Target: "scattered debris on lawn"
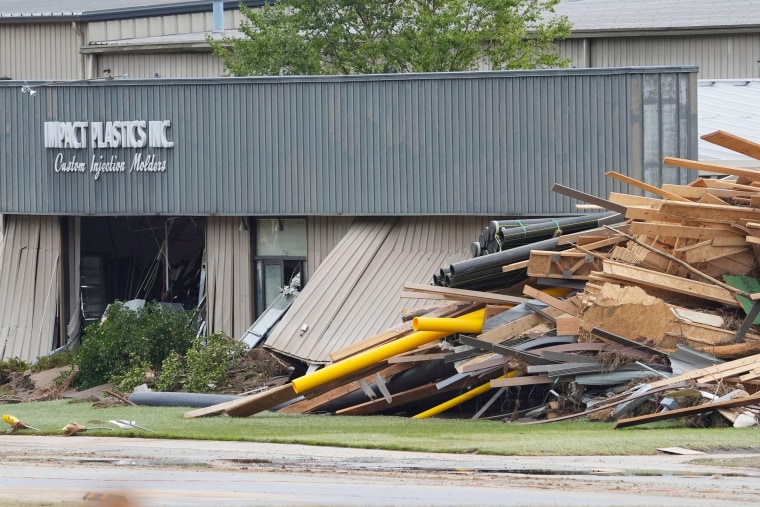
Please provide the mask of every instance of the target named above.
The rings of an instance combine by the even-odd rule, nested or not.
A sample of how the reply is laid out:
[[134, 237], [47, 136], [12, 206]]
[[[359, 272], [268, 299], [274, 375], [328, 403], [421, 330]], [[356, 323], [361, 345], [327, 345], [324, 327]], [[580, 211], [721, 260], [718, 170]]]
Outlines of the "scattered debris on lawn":
[[[760, 334], [754, 324], [760, 323], [760, 282], [755, 280], [760, 264], [760, 172], [667, 157], [664, 164], [711, 172], [718, 177], [700, 176], [687, 185], [664, 184], [659, 188], [611, 171], [607, 175], [656, 197], [612, 192], [606, 200], [555, 184], [554, 190], [599, 209], [578, 217], [492, 221], [472, 246], [473, 258], [440, 268], [429, 285], [405, 283], [401, 297], [432, 300], [425, 313], [411, 307], [399, 325], [330, 354], [332, 363], [292, 378], [290, 382], [248, 396], [187, 412], [187, 418], [219, 414], [246, 416], [272, 409], [291, 414], [326, 413], [341, 415], [395, 414], [421, 418], [441, 415], [539, 423], [584, 416], [600, 420], [615, 420], [619, 428], [675, 417], [695, 426], [730, 424], [739, 427], [758, 425], [760, 398]], [[760, 145], [721, 131], [702, 138], [760, 160]]]

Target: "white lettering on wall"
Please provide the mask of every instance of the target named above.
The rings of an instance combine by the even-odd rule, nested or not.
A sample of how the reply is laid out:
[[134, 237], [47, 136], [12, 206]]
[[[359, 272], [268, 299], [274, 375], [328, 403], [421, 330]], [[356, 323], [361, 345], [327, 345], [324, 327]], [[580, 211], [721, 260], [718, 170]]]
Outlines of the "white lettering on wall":
[[[66, 122], [52, 121], [44, 123], [44, 147], [54, 149], [88, 149], [88, 139], [91, 150], [112, 149], [165, 149], [174, 147], [174, 142], [170, 140], [169, 131], [172, 122], [168, 120], [132, 120], [126, 121], [119, 120], [100, 122]], [[97, 182], [104, 173], [121, 173], [127, 170], [128, 162], [124, 159], [112, 154], [105, 155], [93, 154], [89, 166], [86, 162], [78, 160], [76, 153], [66, 158], [63, 152], [58, 152], [54, 160], [54, 172], [59, 173], [79, 173], [90, 172]], [[131, 155], [132, 159], [129, 168], [129, 173], [158, 173], [167, 171], [167, 163], [165, 159], [159, 160], [155, 153], [141, 151]]]

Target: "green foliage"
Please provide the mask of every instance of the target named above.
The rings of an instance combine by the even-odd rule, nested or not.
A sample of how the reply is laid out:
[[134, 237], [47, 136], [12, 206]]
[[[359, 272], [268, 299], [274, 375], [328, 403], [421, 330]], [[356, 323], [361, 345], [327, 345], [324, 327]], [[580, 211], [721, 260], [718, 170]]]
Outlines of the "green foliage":
[[201, 393], [219, 391], [225, 387], [225, 382], [228, 377], [228, 372], [245, 353], [245, 347], [240, 342], [233, 340], [221, 333], [214, 333], [204, 340], [196, 339], [192, 347], [187, 353], [186, 363], [187, 373], [187, 391]]
[[155, 390], [167, 392], [177, 390], [182, 387], [182, 379], [185, 375], [185, 365], [183, 357], [176, 352], [169, 355], [162, 363], [161, 369], [159, 377], [154, 384]]
[[134, 377], [134, 367], [158, 369], [165, 358], [173, 352], [184, 353], [190, 346], [195, 335], [195, 331], [192, 325], [192, 314], [188, 312], [162, 308], [157, 302], [150, 302], [142, 309], [134, 311], [117, 302], [109, 307], [104, 321], [92, 324], [86, 328], [81, 345], [76, 351], [75, 364], [78, 369], [74, 384], [80, 390], [127, 377]]
[[74, 351], [69, 349], [57, 353], [53, 355], [47, 356], [39, 357], [36, 362], [32, 367], [32, 372], [38, 372], [60, 367], [74, 364], [75, 356]]
[[117, 374], [111, 377], [110, 382], [112, 382], [119, 391], [124, 392], [132, 392], [136, 386], [146, 383], [146, 373], [151, 371], [150, 365], [144, 362], [140, 362], [136, 358], [131, 365], [122, 373]]
[[570, 25], [565, 16], [553, 16], [558, 0], [397, 0], [389, 3], [370, 0], [276, 0], [257, 9], [240, 6], [244, 17], [240, 27], [243, 38], [207, 39], [215, 54], [221, 58], [230, 74], [236, 76], [257, 75], [365, 74], [411, 72], [445, 72], [478, 70], [483, 62], [488, 62], [493, 69], [523, 69], [565, 66], [570, 62], [557, 54], [555, 44], [569, 35]]

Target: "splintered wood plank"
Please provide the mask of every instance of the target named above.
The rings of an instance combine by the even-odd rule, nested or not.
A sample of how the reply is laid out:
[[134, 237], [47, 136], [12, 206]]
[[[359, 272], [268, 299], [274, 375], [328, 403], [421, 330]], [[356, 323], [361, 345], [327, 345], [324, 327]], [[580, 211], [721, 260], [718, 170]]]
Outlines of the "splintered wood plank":
[[628, 427], [663, 420], [677, 418], [688, 415], [692, 415], [719, 409], [751, 405], [760, 400], [760, 392], [745, 398], [740, 398], [719, 402], [708, 403], [701, 405], [677, 409], [618, 420], [615, 424], [615, 429]]
[[676, 252], [680, 254], [679, 258], [690, 264], [694, 264], [707, 262], [737, 254], [749, 250], [745, 240], [743, 246], [715, 246], [712, 240], [678, 248]]
[[[540, 277], [566, 279], [587, 280], [590, 272], [595, 270], [599, 270], [601, 266], [600, 260], [591, 255], [581, 252], [561, 252], [532, 250], [530, 254], [527, 276], [532, 277]], [[620, 242], [618, 238], [614, 238], [614, 243]]]
[[678, 201], [684, 201], [689, 202], [689, 200], [676, 194], [665, 191], [659, 188], [636, 179], [613, 171], [607, 171], [605, 175], [638, 188], [671, 200]]
[[740, 190], [729, 188], [697, 187], [686, 185], [663, 184], [662, 189], [674, 193], [691, 200], [699, 200], [704, 196], [709, 194], [719, 198], [732, 198], [743, 197], [750, 198], [757, 195], [759, 188], [754, 188], [751, 190]]
[[688, 220], [704, 222], [726, 223], [730, 224], [739, 222], [743, 220], [760, 220], [760, 210], [753, 208], [725, 205], [717, 205], [688, 202], [684, 202], [664, 201], [659, 210], [660, 214], [673, 216]]
[[609, 196], [609, 200], [614, 203], [628, 207], [629, 206], [657, 208], [662, 201], [662, 199], [615, 192], [610, 192]]
[[573, 316], [577, 315], [579, 308], [569, 301], [564, 301], [549, 295], [526, 284], [523, 289], [523, 293], [528, 296], [544, 303], [565, 313]]
[[640, 220], [650, 222], [658, 222], [681, 223], [681, 219], [679, 217], [667, 215], [660, 212], [659, 210], [655, 209], [641, 207], [631, 206], [627, 210], [625, 215], [627, 219], [636, 220]]
[[673, 292], [717, 302], [733, 307], [740, 307], [732, 292], [716, 285], [683, 278], [677, 276], [660, 273], [636, 266], [632, 266], [608, 260], [604, 260], [603, 265], [605, 275], [611, 277], [664, 290], [669, 292]]
[[719, 130], [714, 132], [702, 135], [701, 139], [744, 155], [760, 160], [760, 144], [754, 142], [722, 130]]
[[652, 236], [658, 235], [669, 237], [679, 237], [687, 239], [708, 240], [718, 238], [734, 238], [743, 236], [741, 231], [736, 231], [719, 229], [708, 227], [702, 227], [679, 225], [668, 223], [634, 222], [630, 224], [630, 230], [631, 234], [644, 234]]
[[293, 388], [291, 383], [287, 383], [283, 385], [255, 395], [245, 397], [240, 400], [236, 400], [224, 409], [224, 413], [233, 417], [245, 417], [268, 410], [288, 401], [295, 399], [299, 396]]
[[[502, 326], [490, 330], [482, 334], [478, 335], [478, 339], [490, 343], [498, 343], [523, 335], [529, 330], [546, 321], [541, 315], [534, 313], [517, 319]], [[554, 318], [566, 312], [549, 307], [544, 309], [544, 313]]]
[[497, 304], [501, 303], [508, 304], [519, 304], [528, 301], [524, 298], [505, 295], [482, 291], [460, 289], [421, 284], [408, 282], [403, 285], [404, 292], [415, 292], [444, 295], [455, 298], [459, 298], [460, 301], [467, 301], [480, 302], [486, 304]]
[[749, 169], [729, 167], [716, 164], [701, 162], [673, 157], [665, 157], [662, 164], [666, 165], [721, 174], [734, 175], [746, 178], [751, 181], [760, 181], [760, 171]]
[[502, 267], [502, 272], [510, 272], [529, 267], [528, 266], [529, 262], [530, 261], [526, 260], [525, 261], [521, 261], [506, 265]]
[[561, 315], [556, 318], [556, 332], [558, 336], [577, 336], [580, 332], [580, 318], [571, 314], [566, 315]]
[[737, 366], [746, 366], [748, 371], [760, 367], [760, 354], [753, 355], [744, 357], [736, 360], [718, 364], [699, 369], [687, 371], [682, 374], [673, 377], [652, 382], [650, 385], [653, 389], [656, 388], [669, 385], [680, 382], [693, 380], [708, 375], [712, 375], [717, 379], [724, 378], [730, 376], [722, 372], [734, 370]]

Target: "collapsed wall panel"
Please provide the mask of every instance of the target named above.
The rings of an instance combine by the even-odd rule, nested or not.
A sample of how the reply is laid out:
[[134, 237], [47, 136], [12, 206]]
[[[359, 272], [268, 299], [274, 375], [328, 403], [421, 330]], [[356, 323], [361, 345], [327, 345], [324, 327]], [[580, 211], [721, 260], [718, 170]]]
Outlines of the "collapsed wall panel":
[[222, 332], [231, 337], [237, 338], [243, 335], [252, 322], [251, 282], [251, 246], [249, 230], [240, 230], [238, 217], [209, 217], [207, 221], [206, 243], [207, 285], [207, 311], [209, 332]]
[[61, 240], [59, 217], [45, 216], [8, 216], [0, 253], [0, 357], [4, 360], [11, 358], [18, 358], [28, 362], [32, 362], [51, 351], [54, 345], [56, 313], [59, 295]]
[[430, 300], [408, 300], [399, 297], [405, 282], [429, 283], [432, 273], [448, 262], [460, 261], [470, 256], [469, 244], [473, 230], [479, 230], [487, 221], [482, 217], [435, 217], [381, 218], [357, 218], [342, 240], [324, 260], [289, 310], [268, 338], [264, 346], [271, 350], [308, 363], [330, 363], [329, 354], [389, 328], [399, 323], [402, 308], [411, 306], [429, 304]]

